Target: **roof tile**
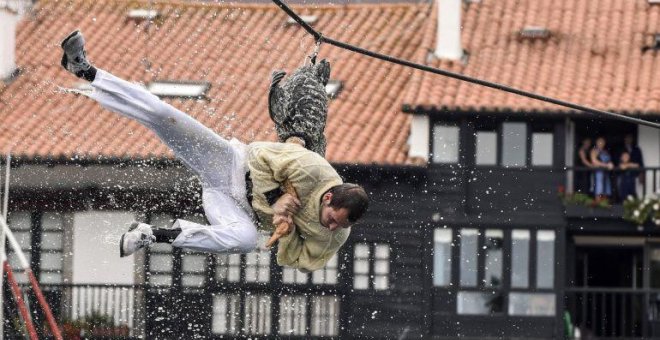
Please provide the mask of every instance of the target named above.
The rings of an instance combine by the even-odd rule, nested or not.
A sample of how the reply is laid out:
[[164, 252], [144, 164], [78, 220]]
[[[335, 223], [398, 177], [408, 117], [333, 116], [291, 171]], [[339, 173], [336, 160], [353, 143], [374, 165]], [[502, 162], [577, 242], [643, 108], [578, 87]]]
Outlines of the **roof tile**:
[[[101, 158], [118, 158], [173, 157], [172, 153], [149, 131], [135, 122], [104, 110], [87, 98], [57, 92], [57, 86], [75, 87], [78, 81], [60, 68], [60, 40], [74, 29], [79, 28], [85, 33], [89, 58], [96, 65], [130, 81], [145, 83], [155, 80], [205, 80], [211, 83], [207, 100], [183, 100], [167, 98], [167, 102], [189, 114], [225, 137], [236, 137], [245, 141], [275, 139], [274, 127], [268, 116], [267, 95], [270, 73], [276, 69], [294, 70], [313, 49], [314, 40], [296, 25], [285, 25], [287, 15], [273, 5], [202, 4], [175, 2], [160, 2], [152, 6], [162, 14], [151, 24], [125, 18], [129, 8], [150, 6], [147, 1], [73, 0], [67, 2], [47, 0], [37, 2], [34, 15], [19, 24], [17, 36], [17, 64], [26, 71], [0, 94], [0, 151], [31, 157], [93, 159]], [[408, 117], [395, 109], [401, 106], [408, 70], [329, 46], [322, 46], [320, 57], [329, 59], [333, 68], [332, 78], [344, 81], [344, 88], [339, 96], [330, 103], [327, 131], [329, 160], [338, 163], [403, 163], [406, 157], [407, 134], [389, 130], [387, 125], [406, 130]], [[413, 57], [422, 37], [417, 30], [424, 25], [430, 9], [428, 5], [405, 4], [373, 5], [343, 6], [293, 6], [298, 13], [318, 15], [316, 28], [329, 36], [408, 59]]]
[[[505, 0], [501, 1], [484, 1], [464, 6], [462, 16], [463, 24], [462, 37], [463, 47], [469, 52], [469, 62], [461, 68], [447, 61], [436, 60], [427, 64], [474, 77], [601, 109], [622, 112], [638, 111], [648, 115], [660, 115], [660, 109], [654, 89], [660, 85], [657, 75], [657, 52], [642, 53], [642, 46], [650, 44], [650, 34], [660, 33], [657, 24], [660, 13], [660, 6], [649, 6], [645, 0], [626, 1], [602, 0], [568, 1]], [[468, 84], [444, 77], [415, 72], [414, 79], [409, 84], [403, 103], [413, 109], [446, 107], [455, 109], [471, 107], [487, 111], [506, 109], [517, 111], [566, 112], [570, 110], [562, 107]], [[425, 50], [435, 48], [436, 9], [431, 12], [417, 58], [421, 61]], [[548, 28], [552, 33], [548, 40], [518, 39], [517, 34], [524, 26], [540, 26]]]
[[[0, 89], [0, 151], [28, 157], [79, 158], [173, 157], [171, 153], [151, 132], [132, 121], [106, 111], [88, 99], [57, 92], [57, 86], [74, 87], [79, 82], [58, 67], [60, 55], [59, 40], [76, 27], [83, 30], [89, 43], [88, 52], [92, 62], [130, 81], [145, 83], [155, 80], [204, 80], [211, 83], [206, 100], [165, 99], [169, 103], [189, 114], [226, 138], [235, 137], [246, 141], [275, 139], [274, 128], [267, 111], [267, 93], [271, 70], [294, 70], [313, 49], [314, 40], [296, 25], [285, 24], [287, 16], [274, 5], [161, 2], [153, 5], [162, 15], [151, 24], [125, 18], [130, 8], [151, 6], [147, 1], [73, 0], [65, 2], [50, 0], [37, 2], [34, 15], [19, 23], [17, 34], [17, 63], [23, 71], [17, 79]], [[628, 1], [600, 0], [569, 1], [503, 0], [474, 3], [464, 6], [462, 39], [469, 56], [468, 63], [431, 60], [428, 65], [605, 110], [660, 115], [660, 80], [655, 76], [660, 66], [655, 51], [642, 53], [642, 46], [650, 44], [660, 14], [660, 6], [650, 6], [643, 0]], [[327, 128], [329, 161], [337, 163], [419, 164], [418, 160], [407, 158], [410, 117], [401, 113], [400, 107], [432, 109], [446, 108], [463, 110], [561, 112], [566, 108], [395, 65], [324, 45], [319, 56], [330, 60], [333, 68], [332, 76], [345, 84], [339, 96], [331, 101]], [[437, 11], [427, 4], [364, 4], [343, 6], [293, 6], [298, 13], [318, 15], [315, 28], [332, 38], [405, 59], [424, 62], [435, 44]], [[520, 39], [518, 33], [525, 26], [545, 26], [552, 32], [549, 40]]]

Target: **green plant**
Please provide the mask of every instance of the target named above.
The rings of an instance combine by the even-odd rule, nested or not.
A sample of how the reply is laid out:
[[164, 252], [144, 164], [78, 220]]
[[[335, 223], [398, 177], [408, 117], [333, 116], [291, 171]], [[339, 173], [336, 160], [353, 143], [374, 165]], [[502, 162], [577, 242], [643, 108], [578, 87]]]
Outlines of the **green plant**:
[[559, 196], [565, 206], [570, 204], [575, 205], [582, 205], [595, 208], [610, 208], [611, 205], [608, 199], [603, 199], [597, 200], [586, 194], [582, 193], [566, 193], [560, 186]]
[[638, 199], [631, 196], [623, 202], [624, 212], [624, 219], [639, 225], [643, 225], [649, 222], [651, 222], [660, 227], [660, 199], [656, 196], [643, 199]]
[[93, 312], [83, 318], [71, 320], [65, 320], [62, 325], [64, 337], [68, 339], [80, 339], [82, 334], [89, 336], [119, 336], [128, 335], [129, 331], [128, 327], [125, 325], [116, 325], [113, 317], [109, 315], [101, 313], [97, 311], [91, 311]]

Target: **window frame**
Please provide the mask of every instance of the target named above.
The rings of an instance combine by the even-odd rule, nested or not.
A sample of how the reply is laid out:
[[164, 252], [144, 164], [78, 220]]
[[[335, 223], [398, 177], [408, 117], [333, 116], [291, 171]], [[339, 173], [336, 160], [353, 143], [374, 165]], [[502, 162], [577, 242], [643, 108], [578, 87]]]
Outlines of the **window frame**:
[[[52, 211], [42, 211], [32, 217], [33, 224], [38, 223], [37, 229], [39, 230], [39, 243], [38, 241], [39, 261], [38, 270], [40, 283], [47, 284], [46, 282], [43, 282], [43, 275], [50, 273], [59, 273], [60, 278], [59, 282], [48, 282], [51, 284], [60, 284], [64, 283], [65, 264], [64, 257], [64, 252], [66, 244], [66, 237], [65, 233], [66, 225], [65, 217], [62, 212]], [[61, 243], [59, 249], [46, 249], [43, 245], [46, 233], [60, 234], [59, 235]], [[55, 269], [49, 269], [43, 268], [43, 263], [42, 259], [45, 254], [55, 254], [59, 255], [59, 270]], [[45, 219], [50, 217], [48, 216], [56, 217], [59, 221], [59, 228], [45, 228]], [[33, 225], [33, 230], [36, 228]], [[36, 248], [33, 244], [33, 248]]]
[[[498, 167], [503, 169], [512, 170], [519, 170], [526, 169], [530, 168], [531, 154], [531, 139], [530, 126], [529, 122], [520, 120], [505, 120], [499, 124], [498, 147], [499, 145], [498, 154]], [[504, 125], [508, 123], [509, 124], [517, 124], [525, 126], [525, 153], [523, 157], [524, 161], [524, 164], [518, 166], [508, 165], [503, 165], [504, 157]]]
[[[532, 227], [526, 227], [518, 225], [499, 225], [493, 224], [469, 225], [447, 225], [446, 229], [452, 229], [451, 264], [449, 285], [443, 286], [434, 286], [433, 275], [427, 275], [427, 281], [433, 295], [453, 297], [454, 305], [449, 309], [453, 315], [460, 317], [500, 317], [505, 318], [514, 317], [541, 318], [556, 317], [560, 305], [555, 301], [555, 315], [551, 316], [545, 315], [509, 315], [510, 293], [533, 294], [553, 294], [557, 300], [563, 298], [556, 292], [561, 275], [558, 271], [558, 250], [561, 235], [560, 231], [548, 226]], [[503, 234], [502, 261], [502, 281], [499, 287], [493, 287], [487, 286], [484, 280], [486, 272], [485, 266], [486, 252], [482, 250], [486, 243], [486, 230], [501, 230]], [[461, 244], [460, 229], [477, 229], [478, 234], [477, 245], [477, 286], [461, 286], [460, 282]], [[530, 240], [528, 259], [528, 286], [524, 288], [511, 287], [512, 269], [512, 243], [514, 230], [529, 230]], [[482, 314], [458, 314], [458, 296], [460, 292], [487, 293], [502, 293], [502, 301], [501, 312]], [[538, 247], [537, 240], [539, 231], [554, 231], [554, 251], [553, 286], [539, 288], [537, 284], [538, 260]], [[432, 266], [431, 274], [435, 271], [433, 256], [434, 242], [429, 242], [427, 261]], [[433, 239], [435, 229], [445, 230], [445, 226], [433, 226], [427, 235]]]
[[[353, 243], [350, 248], [350, 268], [346, 268], [351, 272], [350, 281], [346, 283], [354, 293], [360, 294], [361, 293], [384, 293], [386, 294], [393, 289], [392, 271], [392, 264], [393, 252], [394, 250], [391, 243], [380, 240], [365, 240]], [[367, 260], [368, 262], [368, 273], [367, 271], [368, 284], [367, 288], [355, 288], [355, 247], [358, 245], [367, 245], [369, 252]], [[388, 247], [388, 271], [385, 276], [387, 279], [387, 287], [383, 289], [379, 289], [375, 288], [375, 265], [378, 259], [375, 257], [376, 249], [378, 245], [384, 245]]]
[[[40, 280], [41, 232], [41, 217], [42, 213], [29, 210], [20, 210], [16, 211], [9, 211], [6, 222], [9, 228], [12, 232], [24, 255], [30, 265], [30, 269], [37, 279]], [[12, 268], [14, 277], [18, 284], [26, 284], [30, 282], [26, 272], [21, 265], [16, 265], [20, 262], [15, 250], [11, 246], [7, 240], [5, 247], [6, 255], [6, 261]], [[17, 228], [13, 220], [16, 216], [26, 217], [29, 221], [27, 225]], [[29, 238], [28, 244], [23, 244], [20, 237], [16, 237], [16, 234], [26, 234]]]
[[[562, 165], [557, 162], [559, 161], [558, 154], [559, 148], [557, 147], [558, 137], [556, 129], [558, 122], [550, 120], [537, 122], [532, 122], [520, 119], [501, 119], [496, 121], [482, 122], [475, 121], [471, 122], [472, 134], [468, 138], [468, 143], [470, 143], [470, 147], [466, 146], [464, 149], [469, 150], [472, 154], [465, 155], [465, 160], [469, 160], [469, 164], [479, 169], [504, 169], [514, 171], [523, 171], [531, 169], [536, 170], [547, 170], [556, 168]], [[525, 166], [505, 166], [502, 164], [503, 158], [503, 123], [524, 123], [526, 126], [526, 141]], [[496, 149], [496, 164], [477, 164], [476, 160], [477, 154], [477, 132], [495, 132], [497, 141]], [[534, 133], [551, 133], [553, 142], [551, 160], [553, 161], [551, 165], [532, 165], [533, 151], [533, 142], [532, 138]]]
[[[464, 120], [432, 120], [429, 126], [429, 155], [428, 164], [433, 166], [446, 167], [453, 167], [460, 166], [464, 161], [464, 157], [466, 140], [464, 135], [466, 123]], [[458, 130], [457, 158], [456, 162], [434, 162], [435, 148], [435, 144], [434, 133], [435, 127], [440, 125], [451, 127], [456, 127]]]

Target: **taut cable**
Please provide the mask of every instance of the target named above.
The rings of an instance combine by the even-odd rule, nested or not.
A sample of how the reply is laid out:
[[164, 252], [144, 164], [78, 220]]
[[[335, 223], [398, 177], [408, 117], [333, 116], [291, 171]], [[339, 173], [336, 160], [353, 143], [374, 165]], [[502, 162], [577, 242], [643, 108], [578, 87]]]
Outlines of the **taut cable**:
[[271, 0], [280, 8], [305, 29], [309, 34], [313, 36], [317, 43], [326, 43], [344, 49], [378, 59], [423, 71], [461, 80], [483, 86], [546, 102], [597, 115], [607, 116], [610, 118], [660, 129], [660, 123], [653, 122], [616, 113], [597, 109], [549, 97], [515, 88], [505, 85], [476, 78], [429, 66], [420, 64], [364, 49], [353, 45], [332, 39], [325, 36], [315, 30], [301, 18], [290, 8], [280, 0]]

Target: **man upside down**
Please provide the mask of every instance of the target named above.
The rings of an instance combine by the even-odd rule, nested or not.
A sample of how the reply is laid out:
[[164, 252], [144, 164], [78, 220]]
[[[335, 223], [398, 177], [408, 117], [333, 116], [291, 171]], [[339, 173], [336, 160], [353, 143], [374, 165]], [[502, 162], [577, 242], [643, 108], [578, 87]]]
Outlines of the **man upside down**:
[[[228, 141], [183, 112], [164, 102], [143, 88], [125, 81], [91, 65], [86, 58], [85, 41], [80, 31], [74, 31], [61, 42], [64, 53], [61, 63], [64, 68], [78, 77], [91, 82], [93, 90], [88, 96], [107, 109], [137, 121], [152, 131], [173, 151], [175, 155], [201, 179], [203, 206], [209, 226], [179, 219], [169, 228], [157, 228], [148, 224], [134, 222], [122, 237], [120, 243], [120, 256], [127, 256], [155, 242], [166, 242], [178, 247], [214, 253], [249, 253], [257, 248], [258, 228], [271, 231], [280, 223], [287, 223], [294, 228], [278, 241], [277, 264], [297, 268], [302, 271], [312, 271], [322, 268], [346, 241], [350, 232], [350, 226], [360, 218], [368, 207], [368, 198], [364, 188], [355, 184], [343, 183], [336, 171], [322, 156], [295, 143], [257, 142], [247, 145], [235, 139]], [[286, 181], [292, 185], [297, 195], [285, 193], [282, 187]]]

